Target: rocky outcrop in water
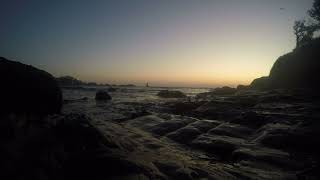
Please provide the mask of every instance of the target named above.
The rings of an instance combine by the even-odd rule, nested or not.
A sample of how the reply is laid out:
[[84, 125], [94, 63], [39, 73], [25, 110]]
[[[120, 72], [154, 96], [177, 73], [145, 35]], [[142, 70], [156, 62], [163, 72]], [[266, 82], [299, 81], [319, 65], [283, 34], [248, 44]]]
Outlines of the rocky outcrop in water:
[[228, 95], [236, 93], [237, 89], [226, 86], [219, 88], [215, 88], [212, 92], [213, 94], [218, 95]]
[[98, 90], [100, 91], [97, 91], [95, 96], [95, 100], [100, 101], [107, 101], [112, 99], [110, 95], [109, 96], [108, 92], [102, 90]]
[[265, 76], [263, 77], [262, 77], [255, 79], [251, 82], [250, 87], [252, 89], [259, 90], [263, 90], [270, 89], [270, 86], [269, 77]]
[[60, 112], [62, 103], [62, 93], [54, 77], [48, 73], [28, 65], [13, 61], [0, 57], [0, 78], [2, 86], [1, 85], [0, 92], [1, 102], [0, 114], [7, 114], [11, 113], [22, 114], [24, 113], [36, 115], [44, 115], [58, 113]]
[[165, 90], [161, 90], [157, 95], [162, 98], [183, 98], [187, 97], [185, 94], [180, 91], [173, 91]]
[[80, 86], [85, 85], [85, 83], [71, 76], [63, 76], [56, 78], [56, 79], [60, 86], [64, 87], [65, 86]]

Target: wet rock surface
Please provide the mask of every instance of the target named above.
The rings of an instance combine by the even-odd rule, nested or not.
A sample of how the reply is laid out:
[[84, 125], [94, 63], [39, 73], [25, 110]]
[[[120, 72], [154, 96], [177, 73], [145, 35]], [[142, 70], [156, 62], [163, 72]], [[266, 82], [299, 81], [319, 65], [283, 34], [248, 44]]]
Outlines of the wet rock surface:
[[[319, 164], [319, 138], [320, 126], [318, 120], [320, 116], [319, 105], [319, 97], [311, 93], [304, 93], [284, 90], [266, 91], [255, 91], [249, 90], [231, 95], [217, 96], [203, 100], [196, 99], [164, 101], [158, 100], [149, 102], [92, 104], [93, 108], [88, 108], [90, 101], [82, 101], [75, 104], [67, 104], [64, 108], [65, 113], [75, 112], [84, 107], [88, 109], [87, 115], [92, 118], [92, 123], [104, 136], [109, 138], [109, 144], [113, 145], [112, 152], [123, 154], [126, 164], [134, 166], [130, 172], [130, 177], [140, 177], [146, 179], [315, 179], [319, 177], [318, 170]], [[175, 105], [180, 107], [187, 103], [188, 111], [176, 111]]]

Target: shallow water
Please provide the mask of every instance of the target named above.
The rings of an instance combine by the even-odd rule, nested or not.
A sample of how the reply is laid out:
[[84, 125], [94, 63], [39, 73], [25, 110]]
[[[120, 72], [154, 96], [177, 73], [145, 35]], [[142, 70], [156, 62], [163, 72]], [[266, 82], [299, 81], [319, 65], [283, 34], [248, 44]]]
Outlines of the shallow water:
[[[110, 96], [113, 97], [111, 101], [102, 102], [98, 101], [95, 101], [95, 93], [99, 90], [104, 89], [107, 91], [109, 87], [82, 87], [84, 88], [70, 89], [63, 89], [63, 96], [65, 101], [63, 111], [66, 113], [74, 112], [72, 113], [84, 113], [88, 115], [93, 119], [117, 121], [130, 118], [136, 114], [142, 112], [147, 111], [151, 113], [154, 112], [161, 112], [164, 106], [161, 104], [172, 101], [178, 100], [174, 98], [161, 98], [156, 95], [161, 90], [177, 90], [185, 93], [188, 97], [193, 98], [196, 94], [209, 91], [209, 88], [177, 88], [155, 87], [117, 87], [115, 92], [109, 92]], [[80, 100], [83, 98], [88, 98], [85, 100]]]
[[[160, 91], [163, 90], [175, 90], [180, 91], [184, 93], [189, 97], [194, 97], [196, 94], [210, 91], [210, 88], [188, 88], [184, 87], [180, 88], [160, 87], [117, 87], [115, 92], [109, 92], [109, 93], [112, 97], [112, 101], [115, 102], [133, 102], [150, 101], [162, 99], [155, 95]], [[109, 87], [82, 87], [84, 88], [74, 89], [64, 89], [63, 92], [64, 99], [70, 100], [79, 99], [85, 97], [86, 97], [90, 99], [94, 99], [96, 91], [99, 90], [103, 89], [107, 91]]]

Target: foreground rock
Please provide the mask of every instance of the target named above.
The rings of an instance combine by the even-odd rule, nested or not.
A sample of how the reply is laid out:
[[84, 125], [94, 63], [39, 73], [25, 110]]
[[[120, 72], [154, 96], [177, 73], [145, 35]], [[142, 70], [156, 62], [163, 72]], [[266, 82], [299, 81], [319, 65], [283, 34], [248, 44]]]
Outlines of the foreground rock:
[[92, 125], [89, 118], [84, 115], [78, 114], [70, 114], [63, 116], [55, 116], [47, 118], [46, 124], [32, 124], [30, 128], [18, 129], [17, 134], [2, 142], [0, 146], [1, 153], [0, 156], [1, 160], [0, 165], [2, 172], [0, 175], [0, 179], [33, 179], [37, 180], [46, 179], [108, 179], [115, 177], [122, 179], [133, 174], [145, 174], [149, 175], [146, 168], [133, 161], [128, 160], [126, 154], [126, 150], [121, 147], [121, 141], [117, 141], [113, 139], [108, 138]]
[[101, 90], [99, 91], [97, 91], [95, 96], [95, 100], [100, 101], [107, 101], [112, 99], [110, 95], [109, 96], [108, 92]]
[[0, 110], [0, 114], [16, 113], [20, 114], [25, 113], [36, 115], [42, 115], [58, 113], [60, 112], [62, 104], [62, 93], [54, 77], [48, 73], [28, 65], [23, 64], [18, 62], [8, 60], [4, 58], [0, 57], [0, 79], [2, 85], [0, 89], [0, 102], [1, 106]]
[[160, 91], [157, 95], [162, 98], [183, 98], [187, 97], [185, 94], [179, 91], [171, 91], [167, 90], [164, 90]]
[[[88, 114], [97, 120], [97, 127], [120, 148], [119, 152], [127, 152], [122, 159], [128, 160], [128, 164], [134, 164], [145, 170], [133, 172], [142, 173], [144, 178], [173, 179], [285, 179], [318, 179], [319, 175], [319, 149], [320, 145], [316, 138], [320, 136], [319, 132], [320, 102], [319, 95], [301, 90], [273, 90], [265, 91], [247, 90], [228, 95], [216, 95], [211, 99], [193, 99], [189, 100], [177, 99], [162, 102], [157, 99], [153, 101], [130, 103], [126, 102], [103, 106], [103, 108], [87, 108]], [[120, 121], [109, 118], [111, 113], [124, 114], [129, 110], [141, 106], [149, 113], [136, 116], [130, 116]], [[65, 105], [65, 110], [74, 111], [76, 106], [80, 111], [89, 104], [85, 102], [80, 102], [75, 105], [69, 104]]]

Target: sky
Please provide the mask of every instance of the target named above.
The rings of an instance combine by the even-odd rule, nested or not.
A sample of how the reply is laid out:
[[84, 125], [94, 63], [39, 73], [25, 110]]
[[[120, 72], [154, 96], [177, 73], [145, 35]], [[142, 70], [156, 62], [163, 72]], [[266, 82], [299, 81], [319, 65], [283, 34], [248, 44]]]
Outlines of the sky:
[[307, 11], [312, 5], [312, 0], [163, 0], [34, 0], [0, 0], [0, 56], [34, 66], [47, 71], [56, 76], [70, 75], [82, 80], [116, 84], [134, 84], [141, 85], [147, 82], [151, 85], [158, 86], [191, 86], [200, 87], [235, 86], [239, 84], [248, 84], [255, 78], [268, 75], [273, 64], [279, 56], [289, 52], [295, 47], [295, 39], [292, 28], [294, 22], [307, 16]]

